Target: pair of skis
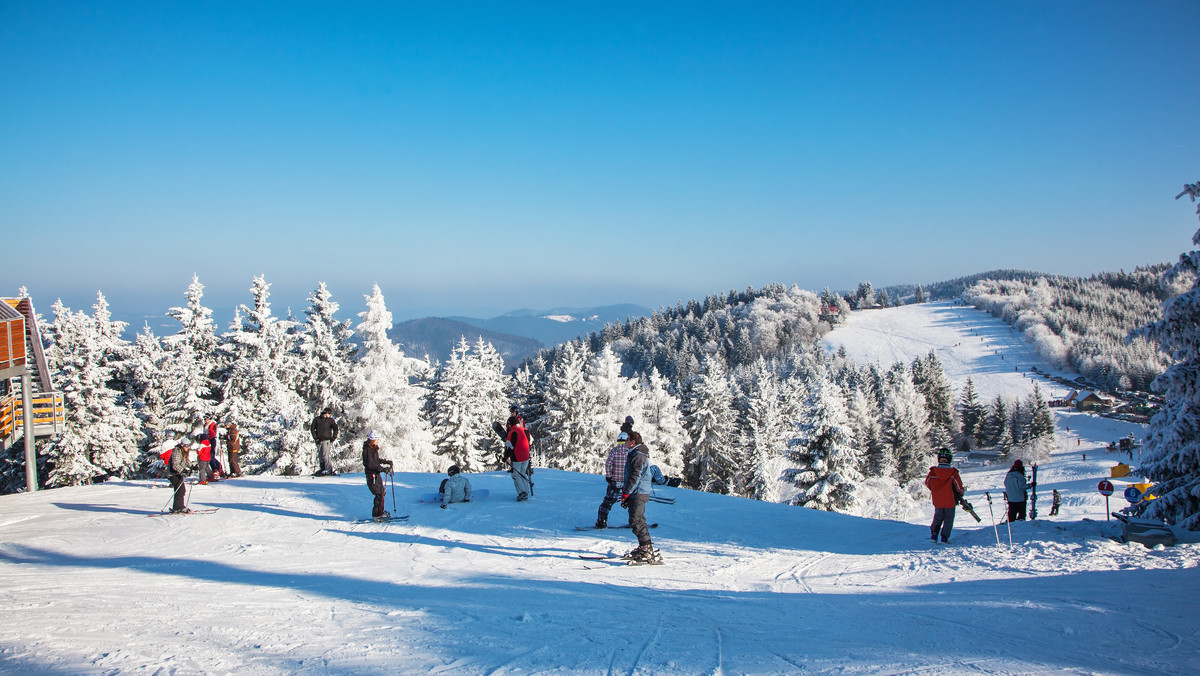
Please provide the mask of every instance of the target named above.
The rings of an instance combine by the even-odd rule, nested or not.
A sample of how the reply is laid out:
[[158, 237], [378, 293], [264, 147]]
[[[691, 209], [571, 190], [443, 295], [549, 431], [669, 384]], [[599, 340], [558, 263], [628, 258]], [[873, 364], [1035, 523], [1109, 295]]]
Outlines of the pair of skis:
[[[581, 531], [616, 529], [631, 529], [630, 524], [618, 525], [608, 526], [603, 529], [592, 526], [576, 526], [576, 530]], [[649, 528], [654, 528], [658, 527], [659, 523], [651, 523], [646, 525]]]
[[401, 515], [399, 516], [391, 516], [384, 518], [374, 518], [360, 519], [352, 521], [353, 524], [378, 523], [383, 524], [398, 522], [407, 522], [410, 516], [411, 515]]
[[597, 561], [601, 562], [632, 566], [647, 565], [664, 565], [665, 563], [660, 554], [656, 553], [656, 558], [652, 560], [644, 560], [629, 558], [629, 555], [603, 554], [579, 554], [578, 558], [587, 561]]

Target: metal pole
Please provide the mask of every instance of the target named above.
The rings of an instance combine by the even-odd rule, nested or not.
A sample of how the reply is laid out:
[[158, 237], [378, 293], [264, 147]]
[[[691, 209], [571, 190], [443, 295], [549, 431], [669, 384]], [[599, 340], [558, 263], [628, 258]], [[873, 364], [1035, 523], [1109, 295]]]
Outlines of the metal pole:
[[394, 514], [397, 510], [395, 499], [394, 481], [393, 474], [393, 470], [388, 472], [389, 477], [389, 481], [391, 485], [391, 493], [393, 500], [393, 512]]
[[38, 483], [33, 426], [33, 417], [31, 396], [32, 382], [28, 368], [24, 368], [21, 375], [25, 461], [27, 485], [27, 492], [33, 492], [37, 490]]
[[990, 496], [990, 492], [985, 492], [986, 497], [989, 505], [989, 512], [994, 530], [997, 541], [998, 547], [1001, 543], [1000, 538], [999, 538], [997, 525], [994, 518], [994, 512], [992, 506], [992, 500]]

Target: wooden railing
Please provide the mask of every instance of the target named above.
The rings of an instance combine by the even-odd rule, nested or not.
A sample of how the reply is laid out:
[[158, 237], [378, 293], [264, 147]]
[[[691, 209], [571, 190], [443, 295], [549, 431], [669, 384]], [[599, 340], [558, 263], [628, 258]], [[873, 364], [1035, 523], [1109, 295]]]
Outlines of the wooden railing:
[[[35, 436], [50, 436], [61, 432], [65, 418], [62, 392], [34, 393], [31, 397], [31, 413]], [[8, 440], [23, 432], [24, 414], [20, 395], [10, 395], [0, 400], [0, 440]]]
[[26, 361], [26, 345], [25, 322], [24, 317], [7, 303], [2, 303], [0, 307], [0, 372], [25, 365]]

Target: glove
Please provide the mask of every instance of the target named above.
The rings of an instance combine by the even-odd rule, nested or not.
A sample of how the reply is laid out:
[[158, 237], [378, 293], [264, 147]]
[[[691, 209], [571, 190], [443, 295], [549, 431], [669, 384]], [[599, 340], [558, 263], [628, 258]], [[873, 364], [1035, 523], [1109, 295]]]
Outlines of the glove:
[[628, 508], [629, 496], [628, 494], [623, 494], [620, 503], [621, 507], [626, 509]]

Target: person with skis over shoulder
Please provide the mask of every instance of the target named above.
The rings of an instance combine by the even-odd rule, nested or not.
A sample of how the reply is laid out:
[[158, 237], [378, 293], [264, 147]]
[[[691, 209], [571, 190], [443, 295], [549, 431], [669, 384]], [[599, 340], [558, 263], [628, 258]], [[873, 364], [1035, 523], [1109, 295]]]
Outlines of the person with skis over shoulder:
[[194, 442], [197, 446], [198, 484], [205, 485], [209, 483], [211, 479], [212, 471], [211, 461], [212, 457], [211, 444], [202, 428], [197, 428], [194, 434]]
[[607, 528], [607, 518], [613, 506], [621, 500], [624, 483], [626, 462], [629, 448], [627, 444], [629, 434], [623, 431], [617, 436], [617, 444], [609, 450], [605, 464], [606, 493], [599, 508], [595, 528], [600, 529]]
[[226, 447], [229, 455], [230, 477], [242, 477], [243, 475], [240, 465], [239, 459], [240, 449], [240, 439], [238, 426], [232, 418], [228, 418], [224, 427], [226, 442]]
[[170, 513], [187, 513], [184, 478], [189, 469], [189, 459], [191, 440], [185, 436], [172, 448], [167, 467], [168, 480], [173, 491], [173, 501]]
[[1050, 512], [1050, 516], [1054, 516], [1058, 515], [1059, 510], [1061, 503], [1061, 496], [1057, 490], [1058, 489], [1052, 489], [1052, 508]]
[[380, 448], [377, 431], [372, 430], [362, 445], [362, 459], [368, 487], [374, 497], [372, 512], [372, 518], [379, 520], [390, 518], [390, 514], [384, 510], [384, 502], [385, 488], [381, 473], [392, 471], [393, 465], [392, 461], [381, 459], [379, 455]]
[[442, 481], [439, 491], [441, 495], [441, 508], [445, 509], [448, 504], [459, 502], [465, 503], [470, 501], [472, 489], [468, 480], [461, 473], [460, 467], [456, 464], [448, 468], [448, 477]]
[[508, 433], [506, 439], [506, 455], [510, 460], [512, 477], [517, 494], [516, 501], [523, 501], [527, 500], [532, 489], [532, 483], [530, 479], [530, 450], [529, 441], [522, 418], [514, 413], [509, 419]]
[[638, 540], [638, 546], [625, 556], [631, 560], [648, 563], [656, 563], [661, 561], [661, 557], [653, 547], [645, 515], [645, 508], [651, 494], [651, 477], [649, 456], [647, 447], [643, 444], [641, 434], [631, 431], [628, 435], [627, 445], [628, 449], [622, 493], [621, 506], [628, 510], [630, 525]]
[[332, 415], [332, 407], [326, 406], [318, 416], [314, 418], [310, 426], [311, 435], [317, 446], [319, 469], [314, 476], [336, 476], [338, 472], [334, 471], [332, 455], [333, 449], [333, 443], [338, 437], [338, 426]]
[[965, 490], [958, 470], [952, 466], [952, 452], [946, 447], [937, 452], [938, 465], [931, 468], [925, 479], [925, 486], [930, 489], [934, 511], [934, 516], [931, 525], [931, 541], [938, 542], [939, 534], [941, 543], [948, 543], [954, 523], [956, 507]]
[[1008, 521], [1011, 522], [1026, 519], [1026, 507], [1028, 492], [1028, 484], [1022, 459], [1017, 459], [1005, 476], [1005, 496], [1008, 502]]

